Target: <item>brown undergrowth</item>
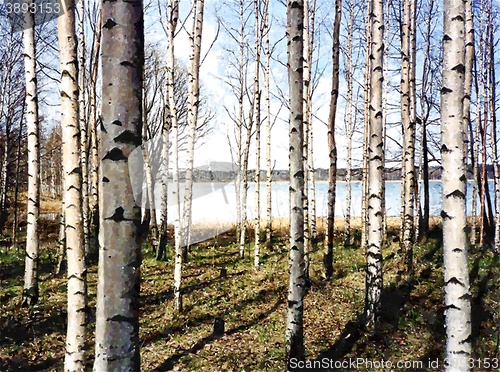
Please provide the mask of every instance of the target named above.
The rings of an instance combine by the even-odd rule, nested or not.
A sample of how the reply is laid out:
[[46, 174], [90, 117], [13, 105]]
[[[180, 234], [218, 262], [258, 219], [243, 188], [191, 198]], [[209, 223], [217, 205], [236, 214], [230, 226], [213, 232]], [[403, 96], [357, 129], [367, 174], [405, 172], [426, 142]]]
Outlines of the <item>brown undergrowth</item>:
[[[172, 295], [173, 261], [159, 262], [154, 259], [149, 247], [145, 245], [142, 270], [140, 327], [142, 371], [178, 371], [279, 371], [284, 369], [284, 343], [287, 287], [288, 283], [288, 237], [285, 219], [274, 223], [275, 231], [274, 240], [270, 250], [263, 247], [262, 264], [258, 269], [253, 267], [253, 243], [248, 244], [244, 261], [239, 258], [239, 248], [235, 243], [235, 231], [231, 230], [213, 239], [193, 246], [183, 276], [184, 313], [175, 314]], [[365, 332], [361, 326], [364, 298], [364, 253], [357, 242], [349, 247], [343, 247], [340, 231], [334, 249], [334, 277], [328, 281], [323, 278], [322, 261], [322, 236], [311, 254], [311, 286], [306, 294], [304, 322], [307, 357], [309, 361], [335, 360], [342, 361], [356, 358], [391, 361], [408, 360], [427, 366], [430, 361], [444, 358], [444, 323], [442, 250], [439, 227], [435, 226], [427, 242], [415, 247], [415, 271], [413, 275], [405, 275], [398, 244], [393, 242], [384, 248], [384, 284], [381, 326], [375, 333]], [[66, 280], [52, 274], [56, 261], [56, 244], [48, 238], [41, 247], [40, 303], [29, 310], [18, 306], [22, 290], [23, 256], [13, 251], [4, 251], [0, 257], [0, 371], [59, 371], [63, 369], [66, 307], [65, 302]], [[500, 285], [499, 263], [490, 250], [472, 248], [470, 258], [473, 312], [474, 348], [476, 358], [498, 358], [498, 337]], [[92, 367], [95, 318], [96, 265], [89, 267], [88, 370]], [[222, 319], [225, 326], [223, 335], [214, 334], [214, 323], [220, 324]], [[320, 223], [319, 230], [322, 235], [324, 223]], [[391, 235], [397, 237], [397, 231], [390, 230]], [[368, 370], [361, 366], [355, 370]]]

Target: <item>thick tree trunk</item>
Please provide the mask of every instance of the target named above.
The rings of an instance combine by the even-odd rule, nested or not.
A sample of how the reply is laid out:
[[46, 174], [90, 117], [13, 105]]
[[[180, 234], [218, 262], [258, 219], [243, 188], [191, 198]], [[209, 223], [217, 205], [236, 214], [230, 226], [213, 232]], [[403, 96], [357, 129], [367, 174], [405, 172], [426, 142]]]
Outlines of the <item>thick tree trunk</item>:
[[304, 297], [305, 280], [304, 275], [304, 257], [303, 234], [304, 223], [303, 204], [304, 175], [303, 164], [303, 97], [303, 37], [304, 5], [303, 0], [288, 0], [287, 5], [288, 68], [290, 107], [290, 129], [289, 134], [290, 144], [289, 148], [290, 168], [290, 241], [289, 277], [288, 306], [286, 324], [286, 365], [289, 370], [292, 359], [303, 360], [305, 356], [303, 327]]
[[[34, 17], [33, 13], [27, 12], [24, 15], [24, 30], [23, 41], [24, 39], [26, 90], [26, 118], [28, 134], [28, 186], [27, 219], [26, 251], [24, 285], [22, 303], [24, 305], [32, 306], [37, 303], [39, 294], [38, 283], [39, 245], [38, 220], [39, 216], [40, 186], [40, 173], [39, 124], [38, 101], [36, 72], [35, 39], [34, 35], [35, 31]], [[33, 3], [33, 0], [24, 0], [29, 5]]]
[[443, 219], [444, 269], [446, 334], [447, 338], [447, 356], [449, 363], [446, 367], [446, 371], [465, 371], [470, 370], [468, 362], [471, 355], [471, 311], [468, 266], [467, 262], [466, 215], [466, 171], [464, 161], [465, 148], [463, 138], [464, 134], [463, 117], [456, 113], [463, 113], [465, 58], [465, 2], [458, 2], [451, 0], [444, 0], [443, 79], [441, 93], [441, 122], [442, 144], [441, 151], [443, 171], [442, 176], [443, 202], [441, 215]]
[[384, 167], [383, 160], [384, 156], [382, 104], [383, 58], [384, 49], [383, 38], [384, 19], [383, 6], [383, 0], [373, 0], [370, 15], [370, 23], [372, 48], [370, 54], [371, 65], [370, 70], [370, 113], [369, 117], [368, 168], [367, 249], [366, 294], [366, 303], [365, 314], [367, 327], [371, 328], [378, 322], [381, 293], [383, 288], [382, 265], [382, 219], [383, 175]]
[[140, 270], [141, 260], [141, 242], [144, 234], [140, 225], [140, 207], [136, 205], [132, 191], [128, 158], [132, 151], [141, 145], [142, 116], [142, 82], [144, 58], [144, 39], [143, 2], [139, 0], [102, 2], [103, 29], [102, 34], [102, 114], [100, 184], [99, 192], [100, 226], [100, 245], [98, 274], [94, 371], [138, 371], [140, 367], [139, 313]]
[[82, 148], [80, 140], [80, 127], [82, 123], [78, 110], [83, 107], [80, 100], [81, 91], [79, 91], [78, 82], [83, 83], [78, 79], [77, 48], [78, 43], [75, 32], [75, 1], [71, 0], [66, 2], [67, 9], [58, 19], [58, 33], [61, 70], [61, 81], [60, 85], [61, 101], [62, 148], [64, 177], [64, 213], [67, 260], [68, 267], [67, 274], [68, 279], [67, 294], [68, 315], [65, 358], [64, 365], [65, 371], [83, 371], [85, 367], [85, 340], [87, 289], [84, 242], [84, 231], [83, 227], [85, 216], [82, 216], [82, 199], [83, 189], [80, 157], [86, 153]]

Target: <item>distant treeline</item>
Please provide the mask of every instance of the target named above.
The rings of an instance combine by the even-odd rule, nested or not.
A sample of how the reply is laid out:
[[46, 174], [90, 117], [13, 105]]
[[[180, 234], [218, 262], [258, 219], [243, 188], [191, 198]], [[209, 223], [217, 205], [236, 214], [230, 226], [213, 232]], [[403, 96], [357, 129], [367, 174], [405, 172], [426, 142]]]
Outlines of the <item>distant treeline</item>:
[[[221, 171], [195, 170], [194, 174], [195, 182], [232, 182], [236, 177], [236, 172], [232, 171]], [[402, 179], [401, 169], [391, 168], [385, 169], [385, 180], [393, 181]], [[272, 182], [283, 181], [289, 181], [289, 170], [274, 170], [272, 173]], [[441, 180], [441, 166], [429, 167], [429, 180]], [[315, 181], [328, 181], [328, 169], [319, 168], [315, 170]], [[353, 168], [351, 176], [352, 181], [361, 181], [362, 173], [362, 168]], [[337, 181], [345, 181], [346, 169], [337, 169]], [[494, 170], [493, 165], [487, 165], [486, 169], [488, 179], [493, 179], [494, 175]], [[255, 170], [248, 170], [249, 181], [253, 182], [255, 178]], [[267, 177], [266, 171], [262, 170], [260, 174], [261, 183], [266, 181]], [[472, 169], [469, 165], [468, 174], [468, 179], [472, 179]], [[184, 172], [182, 169], [179, 176], [182, 181], [184, 178]], [[479, 167], [479, 174], [483, 173], [481, 164]], [[416, 171], [418, 175], [419, 170], [417, 166]]]

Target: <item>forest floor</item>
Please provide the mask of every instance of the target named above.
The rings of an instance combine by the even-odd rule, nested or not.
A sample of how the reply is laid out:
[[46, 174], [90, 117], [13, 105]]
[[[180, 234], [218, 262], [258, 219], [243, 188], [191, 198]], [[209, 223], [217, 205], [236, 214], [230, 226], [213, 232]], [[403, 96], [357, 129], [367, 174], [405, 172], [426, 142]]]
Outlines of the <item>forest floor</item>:
[[[253, 243], [246, 247], [246, 259], [240, 260], [233, 230], [193, 247], [183, 275], [183, 297], [185, 309], [181, 314], [175, 314], [173, 305], [173, 261], [159, 262], [155, 260], [149, 247], [145, 246], [142, 269], [140, 330], [142, 371], [180, 370], [185, 371], [284, 371], [286, 301], [288, 281], [288, 234], [283, 230], [277, 232], [271, 250], [263, 248], [262, 263], [258, 269], [253, 267]], [[379, 329], [372, 333], [364, 331], [361, 324], [364, 303], [365, 263], [364, 253], [357, 243], [347, 248], [338, 242], [334, 250], [334, 277], [328, 282], [322, 277], [322, 243], [311, 252], [310, 267], [311, 286], [305, 298], [304, 325], [306, 356], [309, 361], [335, 360], [346, 361], [362, 358], [367, 361], [389, 361], [395, 364], [401, 360], [413, 361], [412, 367], [403, 370], [441, 371], [445, 351], [442, 247], [440, 227], [435, 225], [427, 242], [415, 246], [415, 271], [411, 277], [403, 273], [403, 264], [395, 231], [389, 231], [390, 243], [384, 249], [384, 289], [382, 295], [382, 321]], [[66, 279], [53, 274], [57, 259], [55, 238], [59, 227], [55, 224], [46, 226], [41, 251], [39, 303], [31, 309], [19, 307], [23, 281], [24, 258], [21, 252], [1, 247], [0, 258], [0, 371], [63, 371], [66, 318]], [[473, 313], [473, 345], [475, 358], [498, 358], [500, 278], [500, 264], [491, 251], [472, 248], [469, 259]], [[88, 333], [88, 370], [92, 370], [95, 315], [97, 264], [88, 267], [89, 308]], [[225, 333], [221, 336], [213, 335], [214, 321], [220, 318], [225, 321]], [[342, 368], [337, 370], [388, 370], [381, 368], [367, 368], [358, 364], [357, 368]], [[221, 268], [226, 268], [227, 276], [221, 277]], [[491, 370], [483, 367], [475, 370]]]

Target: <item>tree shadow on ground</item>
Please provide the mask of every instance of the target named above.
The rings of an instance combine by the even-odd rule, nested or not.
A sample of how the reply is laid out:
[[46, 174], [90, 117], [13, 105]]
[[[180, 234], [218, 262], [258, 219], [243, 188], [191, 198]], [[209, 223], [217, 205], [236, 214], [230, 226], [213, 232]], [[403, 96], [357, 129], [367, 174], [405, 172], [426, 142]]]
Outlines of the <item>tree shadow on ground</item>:
[[439, 264], [435, 261], [439, 261], [435, 255], [439, 249], [439, 245], [435, 245], [419, 259], [420, 262], [427, 262], [430, 266], [419, 272], [418, 277], [411, 276], [405, 281], [398, 280], [399, 284], [393, 284], [384, 288], [381, 294], [381, 314], [379, 326], [375, 330], [368, 334], [365, 325], [365, 315], [361, 314], [355, 319], [348, 322], [334, 344], [327, 349], [320, 352], [315, 361], [321, 362], [325, 358], [333, 362], [342, 360], [350, 354], [355, 346], [356, 352], [360, 357], [367, 348], [376, 345], [385, 345], [388, 340], [399, 331], [401, 319], [405, 316], [406, 311], [405, 304], [410, 302], [412, 292], [418, 283], [428, 278], [434, 267]]
[[[177, 353], [166, 360], [160, 365], [153, 370], [159, 372], [172, 370], [177, 362], [183, 357], [190, 354], [195, 354], [204, 348], [205, 346], [221, 336], [215, 330], [208, 336], [204, 337], [197, 342], [194, 346], [189, 349], [184, 350]], [[280, 297], [275, 303], [272, 308], [262, 313], [254, 319], [250, 321], [225, 332], [224, 335], [232, 335], [246, 330], [262, 321], [277, 310], [284, 302], [284, 298]]]

